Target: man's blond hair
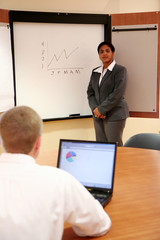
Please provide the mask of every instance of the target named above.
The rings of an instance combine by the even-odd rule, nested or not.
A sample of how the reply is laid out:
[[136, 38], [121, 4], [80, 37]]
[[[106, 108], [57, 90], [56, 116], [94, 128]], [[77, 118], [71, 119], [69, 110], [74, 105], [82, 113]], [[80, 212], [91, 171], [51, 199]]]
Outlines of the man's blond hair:
[[6, 152], [13, 153], [21, 153], [28, 154], [32, 149], [38, 137], [41, 136], [42, 128], [42, 121], [40, 117], [32, 108], [25, 106], [19, 106], [11, 109], [2, 114], [0, 120], [0, 134], [3, 147], [4, 148]]

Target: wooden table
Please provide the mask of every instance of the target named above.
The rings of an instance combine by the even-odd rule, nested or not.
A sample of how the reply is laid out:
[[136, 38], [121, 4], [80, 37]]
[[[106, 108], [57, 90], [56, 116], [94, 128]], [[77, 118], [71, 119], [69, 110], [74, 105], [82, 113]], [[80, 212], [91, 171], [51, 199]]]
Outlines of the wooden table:
[[[96, 239], [121, 240], [160, 240], [160, 151], [134, 148], [118, 147], [117, 152], [115, 178], [113, 196], [111, 201], [105, 208], [105, 210], [109, 215], [112, 221], [112, 226], [109, 232], [104, 236]], [[55, 166], [57, 159], [57, 151], [47, 152], [46, 154], [42, 152], [37, 160], [38, 163], [43, 164], [51, 165]], [[63, 238], [63, 240], [82, 240], [82, 238], [76, 236], [69, 224], [65, 224], [65, 228]], [[83, 238], [83, 240], [88, 239], [94, 239], [96, 238]]]

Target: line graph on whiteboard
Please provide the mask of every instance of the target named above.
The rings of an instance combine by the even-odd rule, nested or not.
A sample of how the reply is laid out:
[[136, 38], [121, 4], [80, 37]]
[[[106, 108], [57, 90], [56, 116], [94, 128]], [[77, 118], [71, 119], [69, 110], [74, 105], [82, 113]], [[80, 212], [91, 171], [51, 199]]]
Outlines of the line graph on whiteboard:
[[81, 72], [83, 69], [80, 65], [79, 67], [77, 61], [79, 54], [79, 47], [77, 46], [71, 47], [67, 49], [66, 48], [62, 48], [59, 50], [52, 49], [52, 46], [49, 45], [47, 41], [42, 41], [41, 44], [41, 66], [42, 70], [47, 70], [51, 75], [60, 74], [70, 75], [71, 74], [81, 74]]

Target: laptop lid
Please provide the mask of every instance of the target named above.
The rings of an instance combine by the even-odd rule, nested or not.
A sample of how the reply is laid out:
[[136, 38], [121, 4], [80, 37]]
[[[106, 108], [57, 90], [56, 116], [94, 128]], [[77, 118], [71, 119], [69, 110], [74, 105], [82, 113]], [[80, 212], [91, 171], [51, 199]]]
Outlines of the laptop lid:
[[112, 194], [113, 190], [114, 176], [115, 170], [116, 148], [116, 143], [108, 143], [92, 141], [73, 140], [65, 139], [60, 139], [59, 148], [57, 167], [64, 170], [68, 172], [72, 175], [83, 185], [88, 189], [92, 189], [106, 192]]

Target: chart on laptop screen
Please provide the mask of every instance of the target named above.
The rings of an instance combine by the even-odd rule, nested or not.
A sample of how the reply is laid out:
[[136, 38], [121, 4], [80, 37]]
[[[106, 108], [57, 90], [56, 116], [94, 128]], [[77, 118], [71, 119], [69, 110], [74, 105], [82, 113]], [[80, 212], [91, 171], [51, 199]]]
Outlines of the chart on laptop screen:
[[111, 186], [113, 169], [114, 165], [115, 150], [115, 146], [113, 145], [100, 144], [86, 143], [64, 142], [61, 147], [60, 164], [60, 168], [65, 170], [71, 174], [79, 180], [82, 184], [86, 186], [99, 187], [110, 188]]

